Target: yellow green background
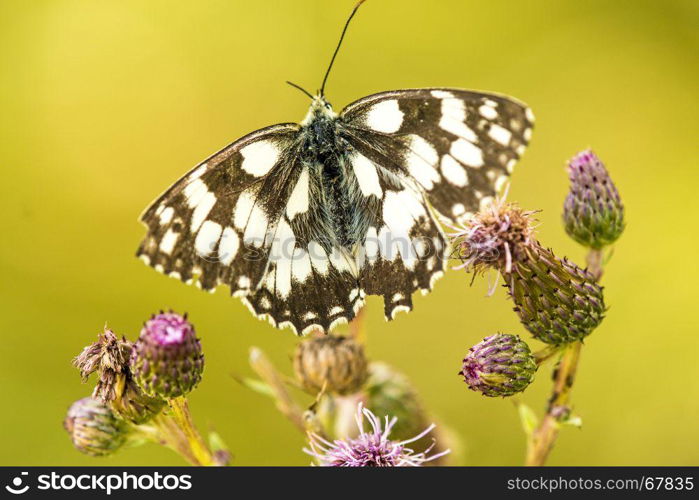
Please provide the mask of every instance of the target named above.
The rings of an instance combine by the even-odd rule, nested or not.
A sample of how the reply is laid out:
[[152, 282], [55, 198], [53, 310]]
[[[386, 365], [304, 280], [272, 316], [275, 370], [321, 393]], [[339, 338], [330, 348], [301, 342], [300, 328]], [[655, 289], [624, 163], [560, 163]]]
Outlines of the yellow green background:
[[[285, 372], [297, 338], [257, 320], [223, 290], [212, 296], [156, 273], [133, 256], [145, 230], [136, 219], [144, 207], [190, 167], [243, 134], [276, 122], [301, 120], [309, 100], [283, 83], [287, 78], [314, 90], [318, 85], [352, 2], [348, 1], [1, 0], [0, 5], [0, 141], [2, 242], [0, 246], [0, 464], [182, 465], [176, 454], [153, 445], [123, 451], [108, 459], [93, 459], [75, 452], [60, 425], [67, 406], [90, 391], [69, 362], [107, 323], [134, 340], [144, 319], [162, 307], [191, 313], [207, 357], [204, 381], [191, 396], [192, 409], [201, 428], [215, 427], [233, 450], [235, 464], [302, 465], [310, 461], [301, 451], [305, 439], [275, 411], [271, 401], [240, 386], [231, 375], [251, 375], [246, 359], [250, 345], [261, 346]], [[369, 0], [356, 17], [326, 90], [336, 109], [373, 92], [404, 87], [449, 86], [492, 90], [515, 96], [531, 105], [538, 119], [531, 146], [514, 174], [510, 198], [530, 209], [540, 209], [540, 239], [580, 263], [585, 253], [562, 232], [559, 215], [567, 187], [565, 160], [590, 145], [602, 157], [618, 186], [627, 209], [628, 225], [604, 276], [609, 314], [599, 329], [587, 340], [572, 403], [584, 422], [582, 430], [565, 428], [549, 463], [561, 465], [699, 464], [699, 350], [697, 236], [699, 3], [692, 1], [435, 1]], [[408, 374], [431, 411], [461, 435], [465, 446], [458, 463], [469, 465], [522, 464], [525, 443], [512, 402], [479, 397], [455, 375], [468, 347], [496, 330], [527, 336], [501, 290], [488, 299], [486, 281], [451, 271], [428, 297], [416, 297], [414, 311], [386, 324], [378, 300], [368, 302], [368, 354]], [[551, 386], [547, 369], [521, 398], [540, 412]]]

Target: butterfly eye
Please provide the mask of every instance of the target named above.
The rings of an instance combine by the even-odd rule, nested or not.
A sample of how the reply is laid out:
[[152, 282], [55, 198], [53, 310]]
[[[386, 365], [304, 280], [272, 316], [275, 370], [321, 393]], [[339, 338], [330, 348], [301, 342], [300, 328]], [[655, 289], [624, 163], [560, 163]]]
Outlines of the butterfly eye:
[[330, 103], [328, 102], [327, 101], [324, 105], [326, 109], [332, 109], [332, 107]]

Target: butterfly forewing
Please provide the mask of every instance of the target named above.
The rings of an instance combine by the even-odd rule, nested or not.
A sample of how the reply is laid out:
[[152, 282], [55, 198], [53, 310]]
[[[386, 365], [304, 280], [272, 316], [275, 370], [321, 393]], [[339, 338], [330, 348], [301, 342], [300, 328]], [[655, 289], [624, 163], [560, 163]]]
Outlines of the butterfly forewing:
[[299, 127], [295, 124], [282, 124], [257, 131], [237, 141], [199, 165], [178, 181], [145, 211], [141, 219], [148, 228], [148, 233], [136, 254], [157, 270], [187, 282], [194, 280], [204, 289], [213, 290], [220, 282], [229, 285], [233, 293], [254, 289], [262, 278], [269, 249], [268, 242], [285, 204], [278, 189], [269, 189], [269, 171], [283, 170], [290, 162], [290, 150]]
[[533, 115], [528, 107], [514, 99], [496, 94], [444, 88], [389, 91], [369, 96], [349, 105], [342, 113], [342, 122], [363, 142], [376, 145], [396, 158], [393, 163], [414, 179], [426, 193], [430, 204], [449, 222], [466, 219], [494, 197], [501, 189], [529, 141], [533, 125]]

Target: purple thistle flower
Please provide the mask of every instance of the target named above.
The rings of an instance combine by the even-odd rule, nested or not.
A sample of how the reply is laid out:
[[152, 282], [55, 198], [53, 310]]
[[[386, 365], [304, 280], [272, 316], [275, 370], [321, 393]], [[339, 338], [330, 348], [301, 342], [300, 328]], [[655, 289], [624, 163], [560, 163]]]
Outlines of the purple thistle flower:
[[485, 210], [478, 213], [462, 228], [450, 235], [463, 263], [457, 269], [463, 268], [477, 272], [482, 272], [489, 268], [496, 268], [500, 273], [507, 274], [511, 273], [518, 260], [522, 257], [528, 247], [534, 242], [534, 221], [532, 211], [525, 211], [513, 204], [499, 200]]
[[563, 219], [566, 231], [570, 237], [581, 244], [591, 248], [599, 249], [611, 244], [619, 238], [625, 228], [624, 209], [620, 196], [605, 167], [598, 157], [590, 150], [585, 150], [570, 160], [568, 167], [570, 182], [570, 191], [566, 198], [564, 206]]
[[[360, 436], [350, 439], [338, 439], [331, 442], [315, 433], [309, 433], [309, 439], [310, 449], [304, 449], [305, 452], [317, 459], [321, 466], [340, 467], [386, 467], [421, 466], [426, 462], [434, 460], [448, 454], [451, 450], [446, 450], [440, 453], [428, 455], [433, 447], [434, 443], [424, 451], [417, 453], [406, 445], [417, 441], [431, 432], [435, 428], [435, 424], [430, 425], [424, 431], [410, 439], [399, 441], [393, 441], [389, 439], [389, 435], [397, 421], [396, 417], [390, 418], [386, 416], [382, 427], [382, 421], [368, 409], [359, 403], [357, 408], [356, 421]], [[372, 428], [367, 432], [364, 426], [365, 417]]]
[[200, 343], [195, 334], [194, 328], [185, 317], [172, 312], [157, 314], [146, 322], [138, 340], [134, 345], [131, 354], [130, 367], [135, 380], [143, 392], [149, 395], [169, 399], [181, 396], [191, 391], [201, 380], [204, 361]]

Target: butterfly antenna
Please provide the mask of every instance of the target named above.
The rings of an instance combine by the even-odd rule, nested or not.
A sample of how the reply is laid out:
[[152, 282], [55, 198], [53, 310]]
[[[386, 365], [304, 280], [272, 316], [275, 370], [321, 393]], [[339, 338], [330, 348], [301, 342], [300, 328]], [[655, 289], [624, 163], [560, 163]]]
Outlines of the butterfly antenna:
[[340, 48], [349, 25], [351, 21], [358, 9], [366, 0], [360, 0], [355, 6], [352, 11], [344, 26], [338, 43], [334, 52], [331, 60], [324, 77], [322, 83], [320, 90], [320, 95], [324, 97], [324, 90], [328, 77]]
[[288, 81], [286, 81], [287, 84], [299, 90], [312, 99], [315, 97], [309, 92], [300, 86], [292, 82]]

